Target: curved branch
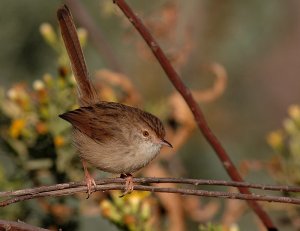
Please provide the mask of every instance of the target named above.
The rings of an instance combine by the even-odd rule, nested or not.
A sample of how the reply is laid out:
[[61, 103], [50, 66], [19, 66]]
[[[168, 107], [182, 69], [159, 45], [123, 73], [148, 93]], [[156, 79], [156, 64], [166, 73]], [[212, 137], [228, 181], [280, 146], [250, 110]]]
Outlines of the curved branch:
[[[112, 0], [122, 11], [137, 30], [143, 38], [148, 45], [159, 62], [161, 66], [167, 75], [169, 79], [177, 90], [183, 97], [190, 108], [194, 116], [196, 122], [198, 126], [202, 133], [215, 151], [221, 162], [232, 180], [237, 181], [243, 181], [243, 179], [224, 148], [223, 147], [208, 125], [203, 113], [201, 109], [193, 97], [191, 91], [186, 87], [177, 73], [170, 63], [166, 56], [158, 44], [148, 30], [137, 16], [127, 4], [124, 0]], [[273, 223], [267, 214], [256, 201], [249, 201], [248, 204], [254, 211], [260, 219], [269, 230], [277, 230]], [[241, 193], [248, 194], [252, 194], [248, 188], [238, 188]]]

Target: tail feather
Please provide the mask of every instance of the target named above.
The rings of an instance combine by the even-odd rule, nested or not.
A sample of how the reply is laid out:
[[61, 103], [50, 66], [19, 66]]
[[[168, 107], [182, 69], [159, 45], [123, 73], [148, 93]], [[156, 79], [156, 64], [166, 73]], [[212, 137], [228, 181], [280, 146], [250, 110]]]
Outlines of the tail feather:
[[78, 98], [80, 106], [86, 106], [94, 104], [98, 101], [98, 97], [96, 92], [90, 81], [84, 57], [79, 41], [75, 26], [73, 22], [71, 14], [67, 6], [66, 5], [57, 10], [57, 16], [59, 23], [63, 40], [71, 63], [72, 70], [74, 74], [78, 87]]

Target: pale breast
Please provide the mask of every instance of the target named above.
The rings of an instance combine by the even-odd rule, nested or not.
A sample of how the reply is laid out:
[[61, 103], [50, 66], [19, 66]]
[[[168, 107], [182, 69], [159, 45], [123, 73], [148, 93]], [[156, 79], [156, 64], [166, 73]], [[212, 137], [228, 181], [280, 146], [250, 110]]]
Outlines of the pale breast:
[[103, 171], [113, 173], [132, 173], [138, 170], [148, 164], [160, 151], [161, 145], [155, 145], [152, 143], [143, 143], [140, 145], [133, 147], [131, 147], [115, 140], [112, 142], [99, 143], [95, 141], [88, 136], [78, 130], [78, 129], [73, 128], [74, 143], [78, 150], [81, 158], [82, 158], [97, 168]]

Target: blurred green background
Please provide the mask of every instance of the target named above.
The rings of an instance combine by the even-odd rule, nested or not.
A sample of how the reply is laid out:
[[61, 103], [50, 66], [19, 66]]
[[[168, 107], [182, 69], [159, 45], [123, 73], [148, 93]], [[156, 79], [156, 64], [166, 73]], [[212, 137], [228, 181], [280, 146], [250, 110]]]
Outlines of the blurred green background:
[[[244, 160], [270, 160], [274, 154], [266, 141], [266, 137], [269, 132], [281, 126], [283, 120], [287, 115], [287, 107], [300, 101], [300, 66], [299, 62], [300, 52], [300, 2], [296, 0], [265, 0], [239, 1], [235, 0], [215, 1], [202, 0], [174, 1], [160, 0], [152, 1], [130, 0], [128, 2], [143, 20], [158, 24], [163, 19], [159, 13], [166, 4], [175, 4], [177, 8], [175, 21], [167, 31], [171, 36], [158, 36], [158, 41], [167, 54], [171, 55], [182, 48], [186, 43], [190, 43], [192, 48], [186, 58], [186, 62], [178, 70], [185, 83], [194, 89], [205, 89], [211, 86], [215, 79], [203, 69], [203, 65], [213, 62], [222, 63], [228, 72], [228, 84], [224, 94], [214, 102], [208, 104], [200, 103], [211, 127], [237, 165]], [[63, 1], [40, 1], [36, 0], [20, 1], [0, 0], [0, 85], [7, 88], [16, 82], [31, 82], [42, 77], [46, 73], [57, 75], [57, 56], [51, 47], [45, 43], [39, 31], [40, 25], [46, 21], [57, 28], [56, 11]], [[142, 43], [140, 36], [127, 22], [112, 1], [89, 0], [83, 2], [89, 13], [102, 32], [122, 70], [128, 75], [141, 94], [144, 104], [161, 101], [174, 91], [161, 68], [153, 57], [144, 58], [138, 51], [137, 44]], [[192, 178], [229, 179], [211, 148], [198, 130], [177, 154], [186, 169], [185, 176]], [[92, 42], [88, 41], [84, 51], [91, 75], [100, 68], [111, 68], [103, 55], [96, 50]], [[265, 171], [261, 170], [247, 175], [246, 180], [258, 183], [275, 183], [274, 179]], [[251, 230], [251, 220], [244, 217], [241, 223], [241, 230]], [[99, 222], [98, 218], [82, 218], [81, 226], [89, 224], [91, 219]], [[291, 230], [278, 221], [284, 230]], [[112, 226], [104, 222], [111, 230], [115, 230]], [[274, 221], [278, 214], [273, 212]]]

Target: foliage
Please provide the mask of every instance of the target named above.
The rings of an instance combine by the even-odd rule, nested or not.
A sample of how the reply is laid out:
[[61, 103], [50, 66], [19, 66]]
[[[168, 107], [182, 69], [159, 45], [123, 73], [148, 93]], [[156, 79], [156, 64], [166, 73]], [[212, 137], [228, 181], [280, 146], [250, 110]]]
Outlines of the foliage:
[[110, 198], [102, 201], [100, 204], [101, 211], [103, 216], [108, 219], [119, 227], [123, 230], [134, 231], [149, 231], [154, 230], [152, 224], [153, 219], [151, 219], [151, 203], [152, 199], [149, 197], [150, 193], [146, 192], [135, 191], [123, 198], [120, 198], [119, 192], [114, 192], [110, 193]]
[[[277, 130], [272, 132], [268, 135], [267, 140], [269, 144], [272, 148], [274, 150], [275, 154], [271, 162], [271, 174], [275, 180], [284, 185], [300, 185], [300, 105], [291, 105], [288, 109], [288, 117], [284, 120], [283, 124], [283, 128]], [[300, 211], [297, 206], [288, 206], [284, 205], [281, 209], [285, 212], [283, 216], [282, 221], [284, 219], [290, 224], [296, 229], [298, 230], [300, 227], [299, 223], [298, 223]], [[293, 196], [300, 193], [284, 193], [285, 196]]]
[[284, 120], [282, 129], [271, 132], [267, 138], [268, 142], [273, 149], [276, 153], [276, 156], [273, 161], [273, 165], [276, 166], [274, 173], [276, 180], [283, 184], [293, 184], [300, 185], [300, 105], [291, 105], [288, 110], [289, 117]]
[[[31, 88], [22, 83], [17, 83], [6, 91], [1, 88], [0, 95], [0, 128], [1, 150], [4, 155], [0, 159], [6, 159], [0, 162], [0, 190], [17, 188], [82, 180], [83, 175], [78, 156], [72, 145], [71, 136], [71, 126], [57, 116], [62, 113], [77, 108], [76, 100], [76, 87], [75, 80], [68, 63], [68, 57], [60, 39], [49, 24], [43, 24], [40, 28], [41, 33], [48, 44], [57, 52], [59, 70], [58, 77], [46, 74], [40, 79], [34, 81]], [[42, 199], [38, 202], [31, 202], [19, 203], [4, 209], [1, 218], [12, 220], [34, 220], [30, 222], [40, 226], [56, 228], [54, 224], [63, 229], [73, 230], [78, 228], [78, 218], [79, 210], [78, 203], [75, 203], [76, 198], [51, 198], [46, 200]], [[102, 215], [124, 230], [151, 230], [149, 220], [151, 216], [148, 193], [133, 193], [120, 200], [119, 193], [109, 193], [109, 199], [104, 199], [101, 203]], [[118, 76], [109, 71], [101, 70], [98, 75], [108, 79], [114, 85], [123, 84], [124, 89], [133, 92], [133, 85], [123, 76], [121, 82]], [[110, 101], [117, 100], [117, 94], [110, 88], [102, 86], [101, 91], [102, 98]], [[86, 40], [86, 32], [79, 28], [78, 34], [82, 45]], [[137, 96], [124, 93], [132, 100], [138, 100]], [[11, 163], [5, 165], [2, 163]]]
[[[0, 167], [0, 184], [2, 189], [19, 188], [37, 185], [59, 183], [73, 180], [80, 180], [80, 167], [77, 155], [75, 149], [71, 146], [70, 126], [57, 116], [61, 113], [73, 109], [77, 107], [74, 96], [75, 88], [75, 82], [68, 64], [66, 53], [62, 46], [60, 41], [50, 25], [44, 23], [41, 27], [41, 32], [46, 41], [58, 52], [59, 74], [55, 77], [49, 74], [45, 74], [41, 79], [34, 81], [31, 88], [23, 83], [17, 83], [6, 91], [2, 88], [0, 94], [0, 127], [1, 151], [2, 153]], [[39, 219], [43, 222], [40, 225], [46, 226], [53, 223], [58, 224], [62, 227], [68, 223], [67, 227], [72, 227], [76, 226], [76, 221], [71, 219], [76, 218], [72, 199], [52, 199], [39, 203], [41, 212], [31, 208], [36, 205], [36, 202], [25, 203], [19, 204], [4, 210], [3, 218], [12, 219]], [[60, 213], [64, 213], [64, 219], [58, 219]], [[85, 41], [85, 33], [81, 33], [81, 38]]]

